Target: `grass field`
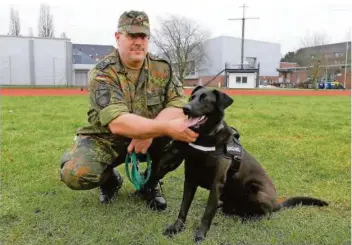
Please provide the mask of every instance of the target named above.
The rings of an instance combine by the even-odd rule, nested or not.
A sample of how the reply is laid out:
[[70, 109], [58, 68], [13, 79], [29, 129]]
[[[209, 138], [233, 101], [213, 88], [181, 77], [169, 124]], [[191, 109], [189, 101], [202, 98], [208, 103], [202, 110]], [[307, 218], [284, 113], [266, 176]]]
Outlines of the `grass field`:
[[[176, 217], [182, 196], [183, 174], [183, 165], [164, 179], [163, 191], [168, 201], [168, 209], [160, 213], [148, 210], [141, 201], [133, 196], [134, 189], [126, 177], [118, 198], [113, 204], [106, 206], [100, 205], [98, 201], [98, 190], [82, 191], [72, 191], [59, 181], [58, 163], [63, 151], [71, 145], [76, 128], [85, 124], [87, 103], [86, 96], [73, 96], [69, 97], [1, 97], [1, 166], [0, 244], [151, 244], [192, 244], [193, 231], [197, 226], [204, 209], [208, 192], [199, 188], [190, 210], [185, 231], [172, 239], [165, 238], [161, 233]], [[280, 197], [299, 195], [313, 196], [327, 200], [331, 206], [324, 208], [300, 207], [275, 213], [271, 218], [251, 223], [242, 224], [238, 218], [228, 218], [218, 212], [204, 244], [232, 245], [237, 244], [263, 245], [268, 244], [288, 245], [315, 244], [351, 244], [350, 165], [350, 121], [350, 97], [325, 97], [237, 96], [233, 105], [226, 113], [228, 123], [240, 130], [242, 144], [261, 162], [275, 183]], [[117, 168], [125, 177], [123, 164]]]

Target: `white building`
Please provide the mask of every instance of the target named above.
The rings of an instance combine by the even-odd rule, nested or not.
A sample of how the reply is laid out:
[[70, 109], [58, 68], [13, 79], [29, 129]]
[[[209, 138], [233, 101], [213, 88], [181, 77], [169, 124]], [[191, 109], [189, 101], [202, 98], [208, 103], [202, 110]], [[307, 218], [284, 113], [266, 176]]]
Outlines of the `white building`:
[[244, 39], [244, 70], [241, 70], [241, 38], [230, 37], [226, 36], [215, 37], [204, 42], [204, 48], [207, 59], [205, 63], [201, 65], [198, 72], [188, 78], [185, 84], [194, 85], [200, 80], [205, 84], [218, 74], [218, 78], [212, 84], [217, 87], [219, 83], [222, 87], [240, 88], [253, 88], [258, 87], [260, 77], [278, 77], [278, 73], [277, 68], [280, 67], [281, 51], [280, 53], [281, 45], [277, 43], [273, 43]]
[[53, 38], [26, 37], [18, 36], [10, 36], [0, 35], [0, 85], [11, 86], [70, 86], [72, 83], [72, 45], [69, 39]]

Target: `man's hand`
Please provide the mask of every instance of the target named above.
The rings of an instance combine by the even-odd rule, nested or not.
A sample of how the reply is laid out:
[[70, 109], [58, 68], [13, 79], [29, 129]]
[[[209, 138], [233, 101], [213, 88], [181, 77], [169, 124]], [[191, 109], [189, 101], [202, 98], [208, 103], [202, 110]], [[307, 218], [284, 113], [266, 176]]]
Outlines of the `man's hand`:
[[198, 136], [198, 134], [188, 128], [188, 122], [186, 118], [178, 118], [176, 119], [170, 120], [166, 129], [165, 130], [167, 135], [176, 140], [187, 142], [194, 142]]
[[129, 153], [132, 153], [133, 149], [135, 153], [140, 153], [145, 154], [152, 143], [153, 138], [148, 138], [150, 139], [132, 139], [131, 143], [129, 144], [128, 149], [127, 149]]

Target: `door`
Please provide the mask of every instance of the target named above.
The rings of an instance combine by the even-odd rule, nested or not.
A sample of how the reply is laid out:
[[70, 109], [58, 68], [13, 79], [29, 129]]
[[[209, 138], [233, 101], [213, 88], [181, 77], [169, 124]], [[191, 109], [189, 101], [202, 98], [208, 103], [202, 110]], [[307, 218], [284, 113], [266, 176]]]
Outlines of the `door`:
[[88, 71], [80, 70], [76, 70], [75, 73], [75, 86], [77, 87], [81, 87], [86, 88], [88, 83]]

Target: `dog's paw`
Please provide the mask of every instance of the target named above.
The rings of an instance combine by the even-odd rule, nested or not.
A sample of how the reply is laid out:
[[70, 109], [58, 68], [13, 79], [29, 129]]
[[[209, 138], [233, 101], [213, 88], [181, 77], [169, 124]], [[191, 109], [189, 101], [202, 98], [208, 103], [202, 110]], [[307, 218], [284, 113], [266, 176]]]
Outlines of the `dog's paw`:
[[172, 236], [182, 231], [183, 229], [184, 231], [185, 226], [183, 222], [179, 220], [178, 219], [175, 223], [169, 226], [168, 227], [163, 233], [164, 236]]
[[195, 243], [198, 243], [203, 241], [204, 239], [205, 241], [206, 233], [206, 232], [200, 229], [197, 229], [195, 233], [194, 240]]

